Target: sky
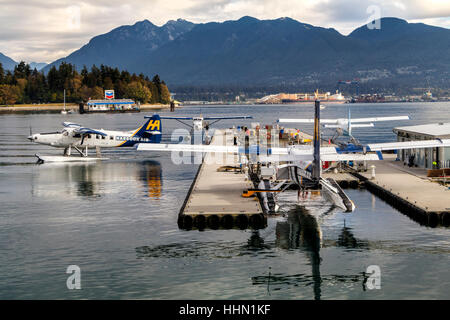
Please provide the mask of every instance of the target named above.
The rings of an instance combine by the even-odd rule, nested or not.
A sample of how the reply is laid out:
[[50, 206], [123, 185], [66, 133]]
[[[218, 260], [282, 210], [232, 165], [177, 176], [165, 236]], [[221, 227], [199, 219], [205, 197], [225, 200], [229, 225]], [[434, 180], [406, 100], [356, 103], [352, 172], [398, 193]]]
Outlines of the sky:
[[0, 52], [17, 61], [36, 62], [51, 62], [67, 55], [83, 46], [94, 36], [105, 33], [121, 25], [131, 25], [138, 21], [146, 19], [160, 26], [171, 20], [181, 18], [195, 23], [218, 22], [238, 19], [244, 16], [252, 16], [259, 19], [276, 19], [282, 17], [289, 17], [301, 22], [323, 27], [334, 28], [344, 35], [372, 20], [375, 16], [401, 18], [411, 22], [420, 22], [441, 27], [450, 28], [450, 0], [277, 0], [114, 0], [74, 1], [70, 0], [0, 0]]

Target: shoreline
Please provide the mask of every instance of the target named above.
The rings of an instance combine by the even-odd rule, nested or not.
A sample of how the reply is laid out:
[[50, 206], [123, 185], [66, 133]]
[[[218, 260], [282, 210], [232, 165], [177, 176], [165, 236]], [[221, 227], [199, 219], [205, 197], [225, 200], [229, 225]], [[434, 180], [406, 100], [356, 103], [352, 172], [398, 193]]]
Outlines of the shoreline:
[[[61, 111], [65, 108], [63, 103], [55, 103], [53, 104], [48, 104], [34, 105], [30, 104], [7, 106], [3, 106], [5, 105], [0, 106], [0, 113], [12, 113], [35, 112], [54, 112]], [[167, 109], [171, 108], [169, 104], [144, 104], [140, 106], [140, 111], [154, 110]], [[66, 110], [74, 110], [78, 113], [79, 105], [74, 103], [66, 103]], [[175, 109], [180, 108], [179, 106]]]

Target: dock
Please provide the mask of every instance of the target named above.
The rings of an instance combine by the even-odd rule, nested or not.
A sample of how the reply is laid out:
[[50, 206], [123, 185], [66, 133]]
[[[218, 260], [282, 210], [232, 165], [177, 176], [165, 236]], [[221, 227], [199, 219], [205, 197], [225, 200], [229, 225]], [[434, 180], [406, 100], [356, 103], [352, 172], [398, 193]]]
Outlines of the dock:
[[335, 173], [331, 171], [327, 171], [322, 174], [323, 178], [327, 179], [330, 178], [334, 179], [339, 185], [341, 188], [346, 189], [350, 188], [355, 189], [357, 189], [360, 185], [360, 180], [349, 172], [341, 172]]
[[[257, 181], [240, 170], [240, 155], [223, 155], [222, 161], [218, 163], [210, 160], [218, 155], [208, 153], [200, 166], [179, 214], [178, 223], [180, 229], [195, 229], [202, 230], [206, 228], [214, 229], [247, 228], [259, 229], [267, 226], [267, 213], [260, 197], [246, 198], [242, 196], [242, 191], [257, 188]], [[357, 170], [347, 166], [339, 167], [339, 171], [333, 170], [324, 170], [322, 177], [334, 179], [341, 188], [358, 188], [362, 185], [383, 200], [418, 223], [428, 226], [435, 227], [441, 225], [450, 226], [450, 188], [438, 183], [427, 177], [426, 170], [415, 168], [409, 168], [399, 161], [395, 161], [396, 154], [384, 154], [385, 160], [377, 161], [368, 161], [365, 166], [366, 170]], [[210, 145], [233, 145], [234, 133], [232, 129], [216, 130]], [[286, 137], [280, 141], [281, 145], [286, 146], [312, 137], [307, 134], [288, 129], [284, 132]], [[298, 132], [297, 138], [292, 139], [291, 132]], [[376, 167], [373, 179], [371, 165]]]
[[371, 179], [371, 170], [352, 174], [364, 182], [367, 189], [378, 196], [403, 213], [420, 223], [432, 227], [440, 225], [450, 226], [450, 189], [426, 177], [425, 169], [421, 171], [414, 168], [409, 168], [398, 161], [394, 161], [395, 156], [388, 154], [388, 159], [380, 161], [368, 161], [368, 167], [375, 165], [375, 178]]
[[[254, 188], [252, 181], [247, 179], [247, 175], [239, 171], [239, 155], [220, 155], [221, 164], [213, 158], [218, 156], [208, 152], [204, 157], [203, 161], [191, 186], [184, 204], [179, 213], [178, 224], [181, 229], [189, 229], [193, 228], [201, 230], [206, 228], [215, 229], [221, 228], [226, 229], [236, 228], [243, 229], [249, 228], [258, 229], [265, 227], [267, 224], [267, 218], [257, 197], [253, 198], [246, 198], [242, 197], [242, 191], [249, 189]], [[233, 139], [234, 135], [232, 130], [220, 130], [216, 129], [210, 145], [233, 145]], [[224, 168], [237, 168], [234, 170], [224, 170]]]

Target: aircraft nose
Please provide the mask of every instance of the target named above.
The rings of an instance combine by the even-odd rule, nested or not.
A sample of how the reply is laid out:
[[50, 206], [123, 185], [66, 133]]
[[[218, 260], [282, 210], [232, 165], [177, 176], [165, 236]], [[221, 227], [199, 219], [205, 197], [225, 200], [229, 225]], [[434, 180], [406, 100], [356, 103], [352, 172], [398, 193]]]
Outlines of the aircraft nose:
[[28, 136], [27, 139], [30, 139], [28, 140], [32, 141], [34, 140], [34, 136], [32, 135]]

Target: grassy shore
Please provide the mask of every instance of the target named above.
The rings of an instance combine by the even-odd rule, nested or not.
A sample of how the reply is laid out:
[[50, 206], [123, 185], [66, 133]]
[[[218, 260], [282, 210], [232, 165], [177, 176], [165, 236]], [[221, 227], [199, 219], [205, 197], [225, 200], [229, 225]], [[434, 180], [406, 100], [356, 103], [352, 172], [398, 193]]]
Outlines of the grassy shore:
[[[50, 103], [48, 104], [22, 104], [10, 105], [6, 106], [4, 105], [0, 105], [0, 113], [5, 112], [3, 113], [25, 112], [29, 111], [36, 112], [43, 111], [41, 112], [56, 111], [60, 111], [64, 109], [64, 103]], [[139, 108], [143, 111], [150, 110], [165, 109], [171, 106], [167, 104], [144, 104]], [[73, 110], [78, 111], [80, 105], [73, 103], [66, 103], [66, 110]]]

